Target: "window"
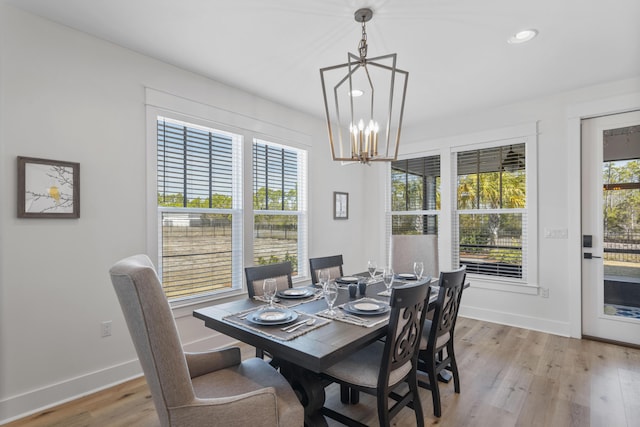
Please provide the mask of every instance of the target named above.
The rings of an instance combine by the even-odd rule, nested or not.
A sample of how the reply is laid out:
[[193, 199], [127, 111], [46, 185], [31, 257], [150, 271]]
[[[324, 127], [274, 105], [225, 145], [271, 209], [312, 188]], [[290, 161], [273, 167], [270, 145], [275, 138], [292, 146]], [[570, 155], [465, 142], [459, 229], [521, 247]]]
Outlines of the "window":
[[440, 208], [440, 156], [429, 156], [419, 158], [394, 161], [391, 165], [391, 235], [423, 234], [438, 235], [438, 212]]
[[454, 268], [465, 264], [469, 273], [510, 278], [527, 279], [527, 223], [528, 219], [527, 196], [526, 143], [519, 143], [494, 147], [458, 152], [456, 156], [456, 194], [454, 214], [454, 239], [453, 264]]
[[306, 151], [255, 139], [253, 143], [253, 198], [254, 220], [254, 264], [261, 265], [287, 261], [291, 261], [294, 277], [305, 271], [306, 251], [306, 175]]
[[157, 117], [157, 197], [159, 233], [159, 272], [166, 295], [172, 301], [201, 296], [240, 287], [242, 282], [242, 241], [241, 136], [163, 117]]

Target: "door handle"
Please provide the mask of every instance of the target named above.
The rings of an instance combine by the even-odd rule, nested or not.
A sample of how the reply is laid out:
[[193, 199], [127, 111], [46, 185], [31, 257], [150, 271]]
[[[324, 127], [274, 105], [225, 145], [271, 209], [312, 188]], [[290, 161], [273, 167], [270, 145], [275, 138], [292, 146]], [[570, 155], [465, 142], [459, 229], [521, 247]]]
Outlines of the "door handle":
[[583, 255], [585, 260], [586, 259], [594, 259], [592, 258], [600, 259], [603, 257], [599, 256], [593, 256], [592, 253], [586, 252]]

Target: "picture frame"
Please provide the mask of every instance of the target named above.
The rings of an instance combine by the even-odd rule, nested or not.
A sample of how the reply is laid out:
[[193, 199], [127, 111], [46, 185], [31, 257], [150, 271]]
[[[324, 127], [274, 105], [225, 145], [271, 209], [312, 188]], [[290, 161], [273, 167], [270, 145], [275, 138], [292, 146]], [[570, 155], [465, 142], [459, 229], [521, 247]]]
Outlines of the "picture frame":
[[334, 201], [333, 205], [334, 209], [334, 220], [344, 220], [348, 219], [349, 213], [349, 194], [344, 192], [334, 192]]
[[18, 181], [17, 212], [18, 218], [80, 218], [80, 163], [18, 156]]

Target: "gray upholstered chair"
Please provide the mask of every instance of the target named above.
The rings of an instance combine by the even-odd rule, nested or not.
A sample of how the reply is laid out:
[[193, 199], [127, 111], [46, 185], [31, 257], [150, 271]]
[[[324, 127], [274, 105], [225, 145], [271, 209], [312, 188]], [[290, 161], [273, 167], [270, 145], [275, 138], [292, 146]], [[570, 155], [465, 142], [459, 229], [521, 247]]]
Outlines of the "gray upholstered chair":
[[395, 272], [399, 274], [406, 273], [414, 273], [413, 266], [415, 261], [422, 261], [424, 265], [424, 275], [435, 277], [439, 275], [438, 240], [437, 235], [431, 234], [427, 235], [392, 235], [392, 266]]
[[110, 270], [111, 278], [154, 401], [155, 406], [162, 426], [211, 426], [215, 425], [236, 426], [302, 426], [304, 417], [303, 408], [286, 380], [266, 362], [257, 358], [241, 361], [239, 347], [199, 353], [185, 353], [182, 348], [172, 313], [150, 259], [145, 255], [137, 255], [119, 261]]

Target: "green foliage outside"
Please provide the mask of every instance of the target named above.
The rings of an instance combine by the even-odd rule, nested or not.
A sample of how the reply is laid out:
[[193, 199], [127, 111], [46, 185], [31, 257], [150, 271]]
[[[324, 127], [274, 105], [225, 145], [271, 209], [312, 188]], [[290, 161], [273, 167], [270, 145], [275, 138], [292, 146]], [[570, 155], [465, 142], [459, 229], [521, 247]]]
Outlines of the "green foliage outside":
[[253, 202], [254, 210], [275, 210], [296, 211], [298, 208], [298, 201], [297, 190], [296, 188], [283, 192], [282, 190], [268, 189], [262, 187], [254, 191]]
[[622, 238], [627, 239], [636, 233], [640, 233], [640, 189], [616, 188], [616, 184], [632, 184], [640, 182], [640, 161], [636, 160], [617, 162], [606, 162], [603, 166], [603, 182], [610, 185], [609, 189], [603, 189], [603, 208], [605, 233], [608, 239]]
[[[479, 256], [483, 255], [492, 260], [503, 263], [521, 265], [522, 261], [521, 241], [522, 231], [522, 214], [500, 213], [489, 214], [463, 214], [459, 215], [460, 245], [500, 246], [499, 250], [474, 247], [464, 249], [467, 254]], [[524, 171], [511, 172], [503, 171], [476, 174], [462, 175], [458, 177], [458, 186], [457, 197], [458, 209], [472, 210], [477, 209], [505, 209], [524, 208], [526, 204], [526, 176]], [[515, 249], [507, 249], [511, 245]]]
[[[232, 209], [232, 197], [230, 196], [218, 194], [214, 194], [209, 198], [203, 199], [199, 197], [187, 201], [187, 208], [202, 208], [225, 209]], [[163, 207], [184, 207], [184, 196], [182, 193], [172, 194], [166, 194], [158, 193], [158, 206]]]
[[259, 265], [267, 265], [274, 264], [282, 262], [290, 261], [294, 271], [297, 270], [297, 255], [292, 255], [287, 251], [282, 259], [277, 256], [271, 255], [268, 259], [262, 256], [257, 259], [256, 263]]

